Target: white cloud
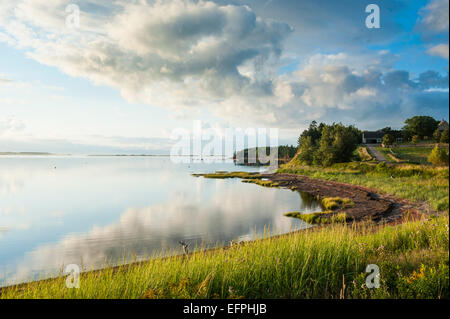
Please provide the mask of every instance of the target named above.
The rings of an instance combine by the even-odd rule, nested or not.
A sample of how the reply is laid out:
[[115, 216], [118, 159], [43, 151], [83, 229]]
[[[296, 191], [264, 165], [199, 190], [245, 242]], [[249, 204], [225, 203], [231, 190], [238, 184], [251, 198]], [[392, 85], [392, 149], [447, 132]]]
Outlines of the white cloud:
[[[201, 1], [157, 1], [153, 4], [139, 3], [122, 5], [121, 10], [111, 16], [103, 31], [91, 32], [84, 30], [77, 34], [68, 32], [58, 24], [63, 18], [61, 11], [67, 1], [61, 0], [55, 3], [28, 1], [24, 0], [17, 5], [16, 15], [3, 28], [18, 47], [28, 47], [29, 56], [42, 63], [58, 67], [70, 75], [90, 78], [94, 83], [110, 85], [119, 89], [128, 100], [175, 108], [197, 106], [212, 107], [230, 96], [262, 96], [283, 95], [290, 94], [271, 78], [276, 71], [267, 66], [275, 62], [282, 51], [281, 41], [292, 31], [289, 25], [257, 17], [251, 9], [245, 6], [222, 5]], [[246, 67], [252, 70], [245, 72], [241, 69]], [[53, 18], [47, 19], [49, 13]]]
[[449, 59], [449, 44], [440, 44], [430, 48], [427, 52], [431, 55], [437, 56], [441, 57], [445, 59]]
[[441, 33], [442, 32], [449, 32], [449, 0], [432, 0], [426, 7], [421, 10], [422, 18], [422, 24], [431, 32]]
[[[248, 6], [188, 0], [158, 1], [115, 2], [108, 10], [88, 10], [88, 4], [107, 7], [105, 1], [81, 1], [81, 28], [77, 30], [67, 29], [62, 25], [68, 0], [59, 0], [55, 2], [22, 0], [17, 3], [15, 14], [3, 24], [3, 31], [18, 46], [27, 48], [29, 56], [44, 64], [57, 67], [71, 76], [87, 78], [97, 84], [105, 84], [119, 89], [124, 97], [130, 101], [169, 108], [176, 114], [198, 116], [198, 110], [207, 110], [223, 119], [268, 125], [282, 125], [287, 128], [296, 126], [312, 119], [341, 119], [336, 112], [350, 110], [362, 116], [368, 109], [412, 108], [406, 105], [427, 89], [411, 80], [407, 71], [391, 71], [398, 57], [385, 50], [372, 54], [316, 54], [302, 62], [294, 73], [279, 75], [284, 40], [293, 32], [288, 24], [258, 17]], [[426, 10], [425, 24], [430, 14], [436, 14], [431, 4]], [[45, 19], [49, 13], [53, 17]]]
[[[431, 0], [428, 5], [421, 9], [420, 13], [422, 17], [421, 21], [419, 22], [419, 26], [424, 35], [424, 38], [429, 42], [434, 44], [427, 50], [427, 53], [433, 56], [437, 56], [448, 60], [449, 54], [448, 34], [449, 30], [449, 0]], [[441, 43], [445, 41], [447, 37], [446, 43]], [[442, 38], [445, 33], [446, 37]]]

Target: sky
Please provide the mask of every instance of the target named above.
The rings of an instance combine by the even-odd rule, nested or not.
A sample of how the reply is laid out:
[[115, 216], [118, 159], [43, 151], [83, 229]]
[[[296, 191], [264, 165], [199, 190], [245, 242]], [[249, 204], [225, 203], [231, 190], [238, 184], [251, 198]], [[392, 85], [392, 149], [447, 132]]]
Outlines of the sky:
[[[449, 86], [449, 31], [448, 0], [339, 0], [245, 0], [198, 1], [194, 0], [77, 0], [0, 0], [0, 151], [37, 151], [61, 153], [167, 154], [174, 142], [173, 132], [181, 128], [192, 131], [195, 122], [201, 121], [204, 128], [212, 128], [220, 135], [228, 128], [278, 128], [280, 144], [296, 144], [298, 135], [314, 120], [327, 123], [340, 122], [366, 130], [376, 130], [387, 126], [401, 128], [405, 119], [415, 115], [426, 115], [448, 120]], [[366, 6], [375, 3], [380, 9], [380, 28], [368, 28]]]

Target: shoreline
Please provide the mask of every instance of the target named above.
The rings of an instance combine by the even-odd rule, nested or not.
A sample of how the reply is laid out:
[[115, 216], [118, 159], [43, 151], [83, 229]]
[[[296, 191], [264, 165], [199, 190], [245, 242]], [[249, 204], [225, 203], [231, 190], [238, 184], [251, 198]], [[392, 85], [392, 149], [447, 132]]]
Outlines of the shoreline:
[[[301, 175], [281, 173], [243, 173], [253, 176], [258, 176], [258, 179], [262, 179], [269, 180], [275, 183], [277, 188], [289, 189], [293, 191], [303, 192], [316, 197], [341, 196], [345, 194], [354, 201], [355, 206], [350, 208], [344, 208], [351, 218], [350, 223], [361, 224], [365, 221], [373, 221], [380, 227], [401, 224], [406, 221], [405, 216], [416, 221], [426, 215], [421, 212], [421, 206], [404, 199], [400, 199], [390, 195], [380, 194], [375, 190], [360, 186], [313, 178]], [[244, 245], [248, 245], [260, 241], [264, 241], [270, 239], [276, 239], [309, 231], [316, 231], [331, 226], [326, 224], [319, 224], [310, 227], [268, 237], [255, 239], [230, 245], [226, 245], [192, 252], [186, 255], [182, 253], [168, 256], [150, 258], [140, 261], [129, 262], [122, 265], [109, 266], [82, 272], [81, 275], [92, 274], [99, 273], [106, 270], [111, 270], [115, 273], [117, 271], [139, 266], [155, 260], [180, 259], [190, 258], [198, 254], [212, 254], [220, 250], [224, 251], [230, 249]], [[34, 285], [42, 283], [46, 283], [57, 280], [64, 276], [60, 276], [50, 277], [45, 279], [28, 281], [11, 285], [0, 287], [0, 296], [4, 290], [15, 289], [21, 290], [30, 285]], [[197, 177], [208, 175], [208, 178], [213, 178], [214, 174], [193, 174]], [[244, 177], [225, 177], [228, 178], [240, 178], [244, 181]], [[342, 209], [338, 209], [333, 213], [339, 213]], [[216, 178], [223, 178], [218, 175]], [[225, 172], [219, 172], [218, 174], [222, 174]]]
[[[150, 258], [140, 261], [136, 261], [123, 264], [105, 267], [80, 272], [80, 276], [95, 274], [99, 274], [105, 271], [111, 271], [114, 273], [132, 268], [141, 266], [153, 261], [175, 260], [182, 259], [189, 259], [197, 255], [211, 255], [219, 251], [225, 251], [238, 248], [242, 246], [254, 244], [258, 242], [263, 242], [269, 240], [280, 239], [294, 235], [309, 232], [318, 232], [324, 228], [328, 228], [333, 225], [327, 224], [320, 224], [310, 227], [272, 236], [245, 241], [236, 243], [232, 245], [227, 245], [191, 252], [186, 255], [182, 253], [166, 256]], [[67, 275], [29, 281], [0, 287], [0, 298], [4, 290], [15, 289], [22, 290], [26, 288], [27, 286], [47, 283], [65, 278]], [[400, 225], [408, 221], [415, 221], [420, 220], [421, 216], [419, 215], [412, 215], [407, 220], [405, 215], [394, 221], [387, 222], [384, 224], [377, 224], [374, 228], [378, 230], [386, 226], [393, 226]], [[363, 221], [353, 223], [357, 226], [363, 224]]]
[[[425, 215], [425, 211], [431, 211], [426, 203], [416, 203], [390, 195], [384, 194], [377, 190], [352, 184], [338, 182], [310, 177], [302, 175], [283, 173], [253, 173], [235, 172], [231, 173], [225, 172], [218, 172], [213, 174], [192, 174], [196, 177], [201, 177], [215, 179], [240, 178], [244, 182], [248, 182], [263, 185], [261, 186], [283, 188], [306, 193], [317, 198], [337, 197], [350, 199], [356, 204], [352, 207], [340, 208], [333, 211], [333, 215], [344, 211], [348, 216], [350, 221], [359, 222], [366, 220], [371, 220], [378, 223], [389, 222], [394, 222], [402, 217], [406, 214], [411, 214], [416, 216]], [[264, 183], [258, 183], [260, 180], [269, 181], [266, 186]]]

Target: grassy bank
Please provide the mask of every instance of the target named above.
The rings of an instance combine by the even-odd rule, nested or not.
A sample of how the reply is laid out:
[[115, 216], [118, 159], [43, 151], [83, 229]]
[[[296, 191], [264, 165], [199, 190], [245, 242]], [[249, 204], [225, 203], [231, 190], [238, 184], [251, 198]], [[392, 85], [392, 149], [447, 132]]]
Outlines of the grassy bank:
[[283, 166], [277, 171], [283, 173], [290, 173], [303, 175], [323, 179], [364, 186], [416, 202], [425, 201], [429, 202], [433, 209], [440, 211], [448, 211], [449, 207], [449, 167], [444, 167], [438, 168], [420, 165], [387, 165], [383, 163], [377, 164], [356, 162], [337, 164], [327, 168], [304, 166], [294, 160]]
[[[63, 277], [41, 283], [31, 283], [21, 288], [10, 288], [3, 291], [0, 298], [209, 298], [416, 298], [448, 298], [449, 272], [449, 236], [448, 215], [427, 221], [411, 221], [398, 226], [378, 227], [368, 224], [357, 226], [351, 225], [335, 225], [244, 244], [225, 250], [194, 254], [189, 257], [176, 257], [152, 260], [138, 265], [82, 274], [79, 289], [67, 289]], [[365, 269], [369, 263], [380, 266], [381, 285], [380, 289], [369, 289], [364, 286], [366, 276]]]
[[[377, 147], [376, 149], [382, 153], [387, 159], [393, 162], [402, 162], [411, 164], [430, 165], [428, 158], [430, 154], [434, 147], [416, 147], [412, 146], [410, 147], [393, 147], [389, 148]], [[440, 147], [448, 152], [448, 145]]]
[[356, 157], [360, 157], [358, 158], [362, 161], [370, 161], [374, 160], [374, 158], [369, 152], [366, 146], [361, 146], [360, 147], [359, 146], [355, 152]]

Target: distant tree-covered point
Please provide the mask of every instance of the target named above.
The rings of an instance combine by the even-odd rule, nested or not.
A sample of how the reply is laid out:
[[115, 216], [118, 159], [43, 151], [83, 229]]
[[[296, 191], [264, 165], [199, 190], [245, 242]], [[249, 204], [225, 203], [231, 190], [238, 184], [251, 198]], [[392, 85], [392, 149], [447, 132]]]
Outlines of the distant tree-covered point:
[[285, 163], [289, 162], [294, 157], [297, 152], [297, 147], [292, 145], [282, 145], [277, 147], [266, 147], [248, 148], [238, 152], [234, 152], [233, 158], [238, 164], [247, 165], [255, 165], [260, 166], [265, 165], [269, 165], [272, 160], [272, 163], [276, 153], [278, 158], [278, 162]]

